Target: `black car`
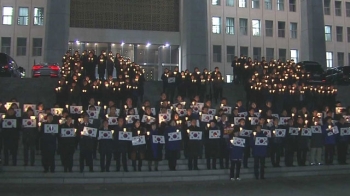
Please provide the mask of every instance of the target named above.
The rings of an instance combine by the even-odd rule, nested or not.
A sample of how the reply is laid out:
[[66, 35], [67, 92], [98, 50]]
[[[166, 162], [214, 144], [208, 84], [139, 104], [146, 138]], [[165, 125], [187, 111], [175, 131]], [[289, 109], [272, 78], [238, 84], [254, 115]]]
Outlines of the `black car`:
[[326, 71], [326, 77], [327, 83], [331, 84], [346, 85], [350, 83], [350, 66], [341, 66], [337, 67], [331, 68]]
[[13, 58], [8, 55], [4, 53], [0, 53], [0, 77], [16, 77], [21, 78], [25, 77], [25, 71], [23, 67], [19, 67]]
[[298, 63], [297, 62], [297, 67], [301, 69], [301, 70], [305, 70], [305, 74], [309, 75], [308, 76], [307, 82], [310, 83], [326, 83], [325, 73], [322, 67], [323, 66], [318, 63], [313, 61], [302, 61]]

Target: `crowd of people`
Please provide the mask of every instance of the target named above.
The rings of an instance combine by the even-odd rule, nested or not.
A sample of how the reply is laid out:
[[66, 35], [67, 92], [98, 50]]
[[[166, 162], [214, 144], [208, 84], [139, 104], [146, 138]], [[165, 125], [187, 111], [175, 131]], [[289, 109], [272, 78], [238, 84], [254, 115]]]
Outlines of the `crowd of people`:
[[[188, 170], [198, 170], [198, 159], [205, 158], [207, 169], [230, 169], [230, 180], [239, 180], [240, 167], [248, 168], [248, 159], [252, 156], [254, 160], [254, 172], [256, 179], [264, 179], [265, 158], [269, 156], [273, 167], [281, 167], [281, 157], [284, 156], [284, 165], [292, 168], [296, 152], [298, 166], [312, 165], [333, 164], [333, 157], [336, 152], [339, 164], [345, 164], [350, 132], [350, 108], [344, 108], [335, 98], [338, 91], [334, 87], [321, 84], [314, 85], [307, 82], [308, 75], [292, 61], [282, 62], [278, 60], [269, 62], [252, 60], [243, 56], [232, 61], [235, 72], [235, 82], [244, 84], [247, 97], [246, 100], [236, 100], [236, 104], [228, 105], [229, 100], [223, 96], [223, 79], [218, 67], [213, 71], [205, 70], [201, 72], [196, 68], [193, 72], [166, 69], [162, 75], [163, 91], [160, 95], [160, 100], [155, 103], [143, 99], [144, 80], [142, 68], [117, 54], [115, 58], [110, 52], [107, 56], [104, 50], [98, 57], [92, 52], [84, 51], [81, 55], [76, 51], [72, 57], [68, 52], [63, 58], [62, 75], [55, 89], [57, 102], [53, 107], [44, 107], [43, 103], [33, 104], [20, 104], [14, 99], [0, 104], [2, 126], [1, 133], [4, 149], [4, 166], [9, 165], [9, 154], [12, 154], [12, 164], [16, 166], [18, 143], [21, 132], [25, 166], [35, 164], [35, 151], [41, 151], [44, 172], [55, 172], [55, 153], [59, 154], [65, 172], [72, 172], [74, 152], [79, 148], [79, 158], [80, 172], [84, 172], [84, 167], [88, 166], [90, 172], [93, 172], [93, 159], [97, 159], [99, 154], [101, 172], [110, 172], [112, 158], [116, 161], [116, 171], [129, 171], [126, 159], [131, 159], [133, 171], [141, 171], [145, 159], [149, 171], [158, 170], [158, 162], [164, 159], [168, 160], [169, 170], [176, 171], [176, 160], [180, 158], [181, 152], [188, 161]], [[117, 69], [117, 79], [112, 78], [112, 69]], [[95, 78], [96, 65], [99, 77]]]

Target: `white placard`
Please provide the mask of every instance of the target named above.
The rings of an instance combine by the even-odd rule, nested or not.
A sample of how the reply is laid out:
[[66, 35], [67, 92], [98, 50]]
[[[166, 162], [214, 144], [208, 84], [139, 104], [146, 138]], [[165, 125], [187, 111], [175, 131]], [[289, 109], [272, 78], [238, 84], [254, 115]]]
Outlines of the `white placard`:
[[267, 136], [265, 137], [269, 137], [270, 139], [271, 135], [271, 130], [265, 129], [261, 129], [261, 131]]
[[70, 114], [81, 114], [82, 112], [82, 106], [70, 106]]
[[249, 119], [251, 123], [251, 125], [257, 125], [259, 122], [259, 118], [257, 117], [249, 117]]
[[202, 114], [201, 117], [201, 121], [203, 122], [207, 122], [207, 123], [214, 119], [214, 116], [209, 114]]
[[15, 119], [4, 119], [3, 118], [2, 127], [6, 129], [7, 128], [16, 128], [17, 126], [17, 120]]
[[20, 108], [19, 105], [20, 107], [19, 102], [5, 102], [7, 103], [3, 106], [8, 110], [11, 106], [13, 104], [15, 104], [19, 107], [17, 108]]
[[156, 118], [155, 118], [151, 116], [143, 115], [141, 122], [148, 124], [150, 124], [154, 122], [156, 122]]
[[153, 143], [156, 143], [165, 144], [165, 140], [164, 136], [160, 135], [152, 135], [152, 139]]
[[185, 109], [176, 109], [177, 112], [180, 117], [186, 116], [187, 112], [187, 110]]
[[137, 120], [139, 120], [139, 115], [127, 115], [126, 118], [127, 123], [129, 124], [133, 123]]
[[118, 125], [118, 117], [108, 117], [108, 125]]
[[232, 110], [232, 107], [227, 106], [223, 106], [220, 108], [224, 110], [222, 111], [226, 114], [231, 114]]
[[246, 112], [241, 112], [237, 114], [239, 115], [237, 116], [241, 117], [245, 117], [249, 114]]
[[343, 136], [350, 135], [350, 127], [345, 127], [347, 128], [340, 128], [340, 135]]
[[189, 139], [192, 140], [202, 140], [202, 132], [200, 131], [190, 131], [189, 134]]
[[97, 130], [98, 129], [89, 127], [85, 127], [84, 126], [83, 131], [81, 135], [86, 136], [93, 137], [97, 137]]
[[160, 114], [158, 115], [159, 119], [159, 124], [163, 122], [167, 122], [171, 120], [171, 115], [167, 113], [168, 114]]
[[128, 141], [132, 141], [132, 132], [120, 131], [119, 130], [119, 134], [118, 136], [119, 140]]
[[302, 130], [301, 135], [304, 136], [311, 136], [312, 135], [312, 131], [311, 128], [302, 128]]
[[58, 124], [44, 124], [44, 133], [52, 133], [57, 134], [58, 132]]
[[75, 129], [73, 128], [62, 128], [61, 131], [61, 137], [75, 137]]
[[22, 124], [24, 128], [35, 128], [36, 126], [36, 119], [22, 119]]
[[216, 113], [216, 109], [208, 109], [208, 114], [215, 115]]
[[250, 137], [250, 136], [252, 132], [252, 130], [250, 130], [242, 129], [240, 132], [240, 136], [243, 137]]
[[169, 139], [167, 140], [172, 141], [177, 141], [182, 140], [181, 132], [170, 132], [172, 133], [168, 133]]
[[23, 107], [23, 111], [26, 112], [27, 112], [28, 108], [31, 108], [33, 111], [36, 110], [36, 104], [24, 104]]
[[268, 144], [268, 138], [266, 137], [256, 137], [255, 140], [255, 145], [260, 146], [267, 146]]
[[241, 147], [245, 147], [245, 139], [236, 137], [233, 137], [231, 141], [232, 145], [234, 146]]
[[322, 129], [321, 126], [311, 126], [311, 129], [312, 133], [322, 133]]
[[168, 83], [175, 83], [176, 82], [176, 78], [174, 77], [168, 77]]
[[107, 139], [113, 139], [113, 135], [112, 131], [108, 131], [100, 130], [98, 134], [98, 140]]
[[289, 133], [290, 135], [294, 135], [295, 136], [299, 134], [299, 128], [294, 127], [290, 127], [289, 129]]
[[286, 129], [275, 129], [275, 137], [285, 137], [286, 133]]
[[219, 139], [221, 135], [221, 131], [219, 130], [209, 130], [209, 139]]
[[234, 123], [235, 125], [239, 125], [239, 121], [242, 119], [245, 120], [245, 117], [234, 117]]
[[280, 117], [279, 120], [279, 125], [288, 125], [288, 122], [291, 117]]
[[90, 119], [98, 119], [99, 117], [99, 111], [95, 110], [97, 111], [87, 110], [87, 114], [88, 114]]
[[146, 144], [145, 136], [143, 134], [142, 136], [138, 136], [132, 137], [132, 144], [133, 146], [142, 145]]
[[51, 114], [54, 116], [62, 116], [63, 110], [63, 108], [51, 108]]

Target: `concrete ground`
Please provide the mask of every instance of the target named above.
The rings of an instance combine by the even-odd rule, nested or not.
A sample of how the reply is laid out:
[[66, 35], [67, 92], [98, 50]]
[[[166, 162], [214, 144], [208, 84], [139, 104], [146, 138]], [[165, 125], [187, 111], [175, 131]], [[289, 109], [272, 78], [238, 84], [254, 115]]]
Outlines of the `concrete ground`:
[[242, 181], [216, 181], [185, 183], [186, 182], [172, 183], [135, 184], [95, 185], [20, 185], [0, 185], [0, 195], [3, 196], [57, 196], [61, 195], [68, 196], [80, 196], [101, 195], [105, 196], [114, 195], [122, 196], [127, 195], [134, 196], [138, 195], [147, 196], [183, 196], [187, 195], [194, 196], [221, 196], [232, 195], [239, 196], [247, 195], [252, 196], [256, 195], [263, 196], [271, 196], [275, 195], [288, 196], [317, 196], [340, 195], [349, 195], [350, 191], [349, 180], [350, 182], [350, 176], [344, 175], [333, 175], [331, 176], [303, 177], [258, 180], [252, 179], [242, 179]]

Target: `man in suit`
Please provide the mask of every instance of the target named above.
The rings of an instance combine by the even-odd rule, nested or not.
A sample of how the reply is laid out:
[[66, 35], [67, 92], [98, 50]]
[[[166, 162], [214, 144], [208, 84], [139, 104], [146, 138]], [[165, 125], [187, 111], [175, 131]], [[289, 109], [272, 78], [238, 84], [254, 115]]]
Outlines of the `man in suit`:
[[80, 133], [80, 143], [79, 141], [80, 147], [80, 170], [81, 174], [84, 170], [84, 161], [86, 161], [86, 162], [89, 167], [89, 171], [92, 172], [93, 172], [93, 151], [96, 138], [88, 136], [85, 136], [81, 134], [86, 126], [87, 127], [93, 128], [93, 124], [90, 124], [89, 121], [89, 117], [86, 113], [83, 118], [83, 123], [79, 126], [78, 133]]

